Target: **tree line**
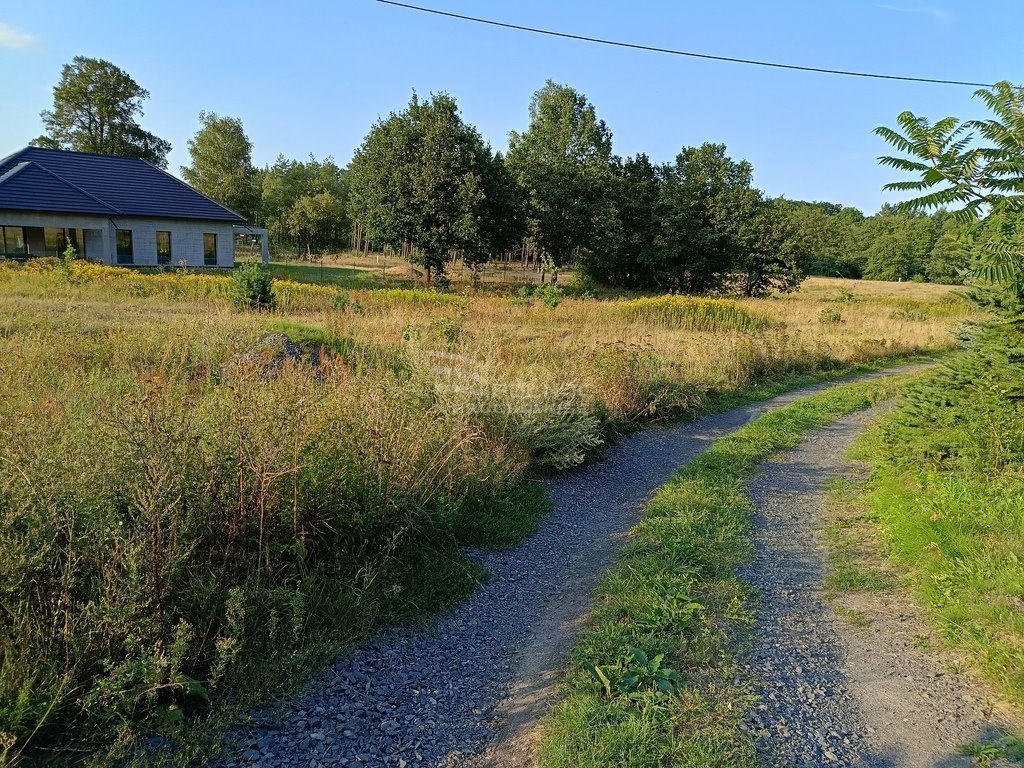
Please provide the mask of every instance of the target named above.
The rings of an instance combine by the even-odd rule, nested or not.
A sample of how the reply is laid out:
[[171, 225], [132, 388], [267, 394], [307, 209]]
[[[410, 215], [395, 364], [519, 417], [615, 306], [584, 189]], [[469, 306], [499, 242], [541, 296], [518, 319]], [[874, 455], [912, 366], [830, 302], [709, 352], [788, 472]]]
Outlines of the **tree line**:
[[[569, 86], [548, 82], [532, 96], [527, 130], [510, 134], [508, 153], [494, 152], [477, 130], [463, 119], [454, 98], [443, 92], [422, 100], [415, 93], [406, 108], [374, 123], [346, 169], [330, 159], [291, 160], [282, 156], [262, 170], [251, 163], [252, 145], [238, 119], [201, 111], [199, 130], [188, 143], [191, 161], [180, 173], [192, 186], [271, 231], [274, 248], [333, 252], [351, 245], [390, 249], [423, 266], [428, 278], [444, 280], [448, 267], [459, 259], [473, 271], [489, 260], [520, 258], [525, 252], [553, 280], [569, 265], [602, 283], [642, 290], [760, 294], [793, 289], [805, 274], [960, 283], [970, 260], [961, 244], [963, 225], [943, 211], [927, 215], [886, 208], [873, 217], [835, 203], [793, 201], [770, 197], [753, 186], [751, 163], [731, 158], [722, 143], [683, 148], [672, 162], [656, 163], [643, 153], [623, 159], [613, 153], [612, 133], [585, 96]], [[112, 63], [78, 56], [64, 70], [54, 93], [54, 108], [41, 114], [47, 133], [36, 140], [39, 145], [136, 156], [164, 168], [171, 144], [142, 129], [136, 120], [149, 93]]]

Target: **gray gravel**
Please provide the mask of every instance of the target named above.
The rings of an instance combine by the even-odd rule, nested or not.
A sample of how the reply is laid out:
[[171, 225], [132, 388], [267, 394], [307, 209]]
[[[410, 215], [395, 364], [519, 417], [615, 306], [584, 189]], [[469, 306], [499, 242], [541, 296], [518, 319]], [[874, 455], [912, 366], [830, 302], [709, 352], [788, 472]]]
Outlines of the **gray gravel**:
[[[449, 766], [473, 762], [495, 737], [508, 738], [508, 721], [535, 722], [549, 701], [553, 675], [538, 681], [521, 679], [539, 669], [557, 668], [566, 658], [573, 632], [596, 581], [613, 559], [618, 537], [635, 523], [640, 509], [651, 493], [713, 442], [765, 412], [832, 385], [824, 384], [672, 427], [650, 429], [629, 436], [608, 450], [602, 460], [555, 478], [548, 483], [554, 507], [537, 532], [515, 550], [476, 554], [492, 578], [452, 613], [442, 618], [434, 630], [400, 629], [389, 631], [337, 662], [283, 709], [256, 715], [250, 728], [216, 765], [301, 766]], [[570, 627], [555, 639], [535, 634], [538, 625]], [[533, 693], [520, 707], [507, 706], [525, 687]], [[543, 659], [523, 665], [530, 648]]]
[[957, 748], [972, 741], [992, 741], [1004, 727], [987, 701], [989, 694], [978, 684], [948, 672], [945, 658], [919, 649], [914, 639], [928, 632], [905, 595], [854, 595], [846, 607], [857, 610], [870, 622], [863, 628], [838, 620], [822, 589], [827, 566], [825, 551], [816, 529], [822, 517], [825, 488], [830, 477], [856, 471], [844, 456], [853, 440], [878, 409], [845, 418], [828, 428], [812, 432], [800, 446], [764, 466], [763, 473], [749, 484], [749, 493], [756, 506], [755, 560], [741, 575], [760, 592], [755, 637], [747, 671], [758, 699], [745, 726], [755, 736], [762, 766], [851, 766], [917, 768], [951, 768], [973, 764]]

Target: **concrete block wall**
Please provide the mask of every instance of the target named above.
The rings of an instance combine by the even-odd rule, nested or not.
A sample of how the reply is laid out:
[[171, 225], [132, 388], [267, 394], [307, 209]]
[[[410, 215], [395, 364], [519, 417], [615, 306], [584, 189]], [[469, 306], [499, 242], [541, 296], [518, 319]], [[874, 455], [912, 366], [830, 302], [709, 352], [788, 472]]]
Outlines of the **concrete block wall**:
[[[133, 256], [133, 266], [157, 266], [156, 231], [169, 231], [171, 235], [171, 266], [179, 266], [183, 261], [187, 267], [204, 267], [204, 234], [211, 233], [217, 235], [217, 267], [230, 268], [234, 263], [233, 225], [216, 222], [128, 218], [113, 218], [113, 224], [119, 229], [132, 230]], [[111, 258], [108, 263], [117, 264], [116, 251], [116, 230], [112, 225], [110, 234]]]
[[133, 256], [132, 266], [158, 266], [156, 247], [156, 234], [158, 230], [171, 232], [171, 266], [177, 266], [184, 262], [190, 268], [204, 268], [203, 233], [217, 234], [217, 268], [231, 268], [234, 264], [234, 232], [231, 223], [210, 221], [116, 217], [110, 218], [0, 210], [0, 226], [76, 228], [84, 230], [86, 259], [116, 265], [116, 229], [132, 230]]

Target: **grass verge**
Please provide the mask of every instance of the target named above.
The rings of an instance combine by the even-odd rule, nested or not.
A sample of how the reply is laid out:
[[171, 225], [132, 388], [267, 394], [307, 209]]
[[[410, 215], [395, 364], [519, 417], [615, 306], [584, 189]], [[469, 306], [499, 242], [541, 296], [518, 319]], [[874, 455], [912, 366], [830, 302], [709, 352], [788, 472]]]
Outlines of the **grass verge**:
[[842, 385], [768, 414], [718, 442], [661, 488], [649, 505], [618, 562], [600, 584], [593, 619], [573, 651], [562, 698], [544, 725], [539, 759], [543, 768], [677, 765], [731, 768], [757, 765], [753, 745], [739, 727], [746, 704], [746, 695], [735, 679], [737, 637], [751, 621], [747, 589], [737, 577], [737, 567], [750, 556], [750, 504], [744, 484], [767, 457], [798, 444], [808, 432], [893, 395], [906, 383], [906, 376]]
[[[962, 392], [949, 386], [942, 371], [909, 392], [907, 403], [872, 427], [855, 446], [856, 456], [871, 463], [872, 474], [860, 498], [879, 529], [881, 549], [905, 575], [903, 579], [947, 644], [967, 654], [971, 662], [1020, 712], [1024, 694], [1024, 477], [1018, 453], [1009, 450], [994, 459], [986, 453], [999, 443], [1021, 439], [1009, 429], [989, 423], [989, 419], [1010, 417], [1019, 433], [1020, 405], [1015, 414], [988, 408], [984, 393]], [[940, 390], [942, 411], [936, 418], [934, 391]]]

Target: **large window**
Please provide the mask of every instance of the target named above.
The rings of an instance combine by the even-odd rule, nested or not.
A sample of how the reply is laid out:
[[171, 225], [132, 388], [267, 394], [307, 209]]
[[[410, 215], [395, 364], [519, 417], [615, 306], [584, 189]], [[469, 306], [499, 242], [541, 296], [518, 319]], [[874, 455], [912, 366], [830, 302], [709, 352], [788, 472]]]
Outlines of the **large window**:
[[168, 265], [172, 263], [171, 236], [171, 231], [156, 231], [156, 241], [157, 263], [160, 265]]
[[217, 266], [217, 237], [216, 233], [203, 233], [204, 266]]
[[0, 257], [14, 257], [61, 256], [69, 246], [74, 248], [78, 257], [85, 257], [85, 245], [84, 230], [71, 228], [4, 226], [0, 226]]
[[27, 251], [22, 227], [8, 226], [0, 227], [0, 234], [3, 240], [2, 246], [4, 255], [17, 257], [26, 255]]
[[117, 229], [116, 234], [116, 251], [118, 264], [132, 264], [134, 260], [133, 255], [132, 230]]
[[67, 230], [60, 228], [45, 227], [44, 229], [45, 251], [45, 256], [59, 256], [66, 250], [68, 242], [67, 239]]

